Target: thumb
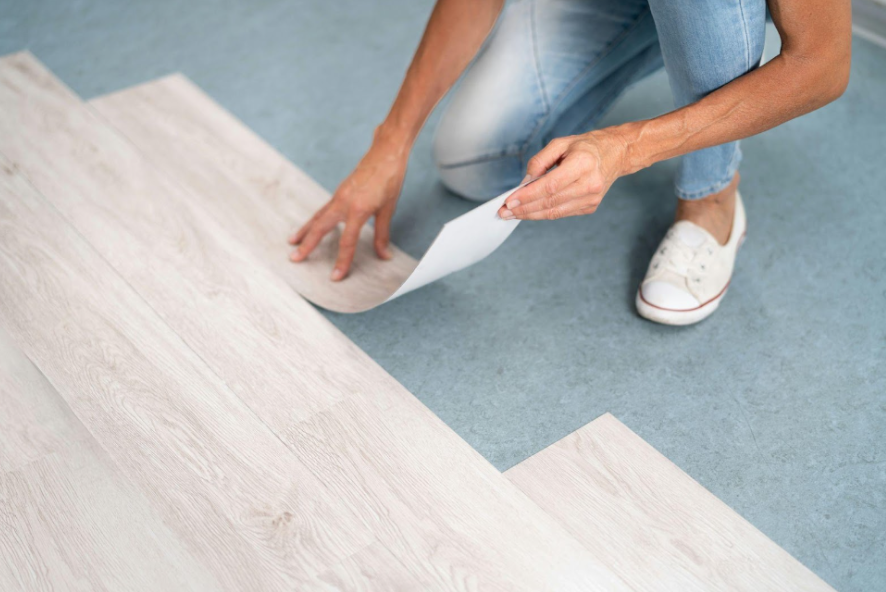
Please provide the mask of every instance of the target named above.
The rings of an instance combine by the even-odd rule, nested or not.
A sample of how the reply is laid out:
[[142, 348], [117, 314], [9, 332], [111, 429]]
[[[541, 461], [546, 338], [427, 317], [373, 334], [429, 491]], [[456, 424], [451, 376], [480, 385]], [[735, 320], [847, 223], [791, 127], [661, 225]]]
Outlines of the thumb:
[[561, 160], [561, 159], [572, 142], [567, 138], [557, 138], [548, 143], [544, 148], [529, 160], [527, 168], [527, 174], [533, 178], [540, 177]]

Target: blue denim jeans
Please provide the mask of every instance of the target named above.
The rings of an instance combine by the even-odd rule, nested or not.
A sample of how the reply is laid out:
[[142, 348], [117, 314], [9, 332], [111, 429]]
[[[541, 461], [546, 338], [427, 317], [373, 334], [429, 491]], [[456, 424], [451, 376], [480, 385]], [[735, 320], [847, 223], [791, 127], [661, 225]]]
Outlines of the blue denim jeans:
[[[762, 56], [765, 32], [766, 0], [519, 0], [506, 7], [487, 43], [459, 84], [435, 134], [434, 156], [442, 180], [449, 189], [467, 198], [485, 200], [516, 186], [524, 177], [528, 160], [553, 138], [591, 131], [616, 98], [629, 86], [662, 67], [666, 69], [676, 107], [686, 106], [756, 67]], [[678, 198], [698, 199], [725, 189], [735, 175], [742, 155], [737, 141], [683, 155], [675, 183]]]

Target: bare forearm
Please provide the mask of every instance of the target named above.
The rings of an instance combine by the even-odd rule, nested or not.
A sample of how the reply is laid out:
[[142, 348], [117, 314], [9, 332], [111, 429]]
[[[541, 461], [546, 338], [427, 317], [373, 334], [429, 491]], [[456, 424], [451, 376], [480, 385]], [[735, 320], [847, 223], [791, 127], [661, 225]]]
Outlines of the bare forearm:
[[813, 0], [813, 6], [805, 6], [793, 0], [770, 2], [774, 19], [782, 34], [784, 41], [781, 54], [760, 68], [733, 81], [693, 104], [654, 119], [630, 123], [616, 128], [628, 145], [625, 173], [633, 172], [656, 162], [705, 148], [748, 137], [777, 126], [789, 120], [819, 108], [837, 98], [845, 89], [848, 79], [851, 45], [851, 27], [849, 6], [845, 0], [825, 0], [815, 19], [798, 13], [798, 9], [814, 11], [821, 0]]
[[659, 161], [753, 135], [820, 107], [840, 95], [848, 82], [851, 47], [851, 0], [766, 0], [782, 39], [782, 53], [766, 65], [732, 81], [693, 104], [654, 119], [605, 128], [573, 136], [556, 138], [530, 159], [527, 168], [528, 176], [540, 179], [517, 190], [498, 211], [503, 219], [546, 220], [593, 213], [615, 180]]
[[779, 56], [761, 68], [734, 81], [696, 103], [654, 119], [626, 124], [620, 128], [628, 144], [627, 172], [633, 172], [657, 162], [701, 149], [748, 137], [775, 127], [789, 120], [814, 110], [835, 99], [842, 91], [842, 83], [812, 72], [804, 73], [802, 65], [790, 64]]
[[290, 237], [289, 243], [298, 247], [290, 256], [293, 263], [305, 260], [327, 235], [344, 221], [344, 229], [340, 237], [338, 255], [330, 278], [336, 282], [346, 277], [356, 252], [361, 229], [370, 217], [374, 217], [374, 245], [377, 255], [384, 260], [392, 257], [389, 247], [391, 221], [402, 186], [410, 149], [423, 124], [437, 103], [462, 73], [488, 36], [502, 8], [503, 0], [438, 0], [397, 97], [386, 119], [376, 130], [372, 145], [351, 174], [343, 180], [330, 200], [300, 229]]
[[384, 141], [407, 152], [411, 146], [425, 121], [435, 106], [455, 82], [476, 54], [491, 30], [501, 10], [504, 0], [438, 0], [393, 106], [377, 133]]

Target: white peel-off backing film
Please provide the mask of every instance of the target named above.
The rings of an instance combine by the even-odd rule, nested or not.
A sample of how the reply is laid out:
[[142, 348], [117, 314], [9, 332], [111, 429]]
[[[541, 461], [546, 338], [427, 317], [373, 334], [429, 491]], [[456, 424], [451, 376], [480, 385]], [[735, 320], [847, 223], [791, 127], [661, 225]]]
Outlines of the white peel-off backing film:
[[[352, 275], [358, 274], [359, 279], [354, 283], [350, 277], [336, 284], [324, 279], [329, 285], [301, 291], [303, 296], [318, 306], [337, 312], [353, 313], [368, 310], [479, 262], [497, 249], [515, 229], [520, 220], [502, 220], [496, 213], [507, 198], [519, 188], [514, 188], [445, 224], [427, 252], [416, 265], [401, 265], [388, 267], [383, 274], [379, 274], [376, 282], [365, 274], [387, 267], [389, 262], [372, 263], [365, 269], [353, 269]], [[370, 245], [360, 244], [361, 248], [366, 249]], [[363, 289], [355, 289], [358, 283]], [[389, 273], [396, 268], [399, 272]]]

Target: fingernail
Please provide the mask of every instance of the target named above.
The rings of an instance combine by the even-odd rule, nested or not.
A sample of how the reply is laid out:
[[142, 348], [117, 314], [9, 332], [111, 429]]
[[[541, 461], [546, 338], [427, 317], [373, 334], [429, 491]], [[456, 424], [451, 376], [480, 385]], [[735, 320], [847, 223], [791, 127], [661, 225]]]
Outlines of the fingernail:
[[510, 210], [506, 210], [500, 214], [500, 218], [504, 220], [510, 220], [515, 218], [515, 215]]
[[523, 185], [530, 181], [532, 178], [532, 176], [527, 174], [523, 179], [520, 184], [521, 185]]
[[289, 244], [295, 244], [296, 242], [296, 235], [291, 235], [288, 240]]
[[296, 250], [297, 251], [293, 251], [290, 255], [290, 260], [294, 262], [298, 262], [301, 261], [301, 257], [300, 252]]
[[344, 275], [343, 271], [337, 268], [335, 269], [334, 269], [331, 275], [331, 280], [336, 281], [341, 280]]
[[509, 201], [506, 205], [507, 208], [511, 210], [521, 205], [521, 204], [520, 200], [516, 199], [514, 199]]
[[387, 260], [392, 258], [392, 252], [387, 248], [383, 250], [383, 258]]

